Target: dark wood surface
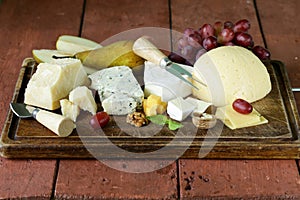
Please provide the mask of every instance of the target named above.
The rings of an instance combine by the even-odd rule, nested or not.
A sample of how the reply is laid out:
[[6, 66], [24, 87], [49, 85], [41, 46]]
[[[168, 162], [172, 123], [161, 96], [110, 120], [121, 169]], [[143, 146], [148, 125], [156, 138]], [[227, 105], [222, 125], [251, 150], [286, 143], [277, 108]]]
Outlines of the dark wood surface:
[[[298, 67], [300, 63], [299, 58], [299, 40], [300, 30], [296, 21], [300, 21], [298, 13], [300, 4], [298, 0], [250, 1], [235, 0], [225, 1], [218, 0], [208, 1], [177, 0], [167, 1], [137, 1], [129, 0], [120, 2], [116, 0], [104, 2], [88, 0], [41, 1], [27, 0], [3, 0], [0, 5], [0, 20], [1, 24], [0, 33], [0, 80], [0, 113], [0, 125], [4, 124], [20, 69], [23, 58], [31, 56], [31, 50], [35, 48], [54, 48], [57, 37], [62, 34], [81, 35], [99, 42], [108, 37], [122, 31], [144, 26], [171, 27], [175, 30], [181, 31], [186, 27], [190, 26], [195, 28], [206, 22], [212, 23], [217, 20], [230, 20], [235, 21], [241, 18], [248, 18], [252, 23], [251, 32], [256, 43], [261, 44], [265, 43], [272, 53], [272, 59], [282, 60], [285, 64], [293, 87], [300, 87]], [[90, 198], [101, 199], [117, 198], [156, 199], [190, 199], [235, 198], [296, 199], [300, 198], [300, 191], [299, 162], [294, 160], [226, 160], [180, 159], [167, 167], [150, 173], [136, 174], [121, 172], [110, 168], [96, 160], [17, 159], [15, 160], [0, 158], [0, 198], [25, 198], [48, 199], [52, 198], [71, 199]], [[141, 167], [145, 164], [138, 161], [131, 161], [124, 164], [130, 166]], [[299, 94], [295, 93], [296, 101], [299, 107]]]

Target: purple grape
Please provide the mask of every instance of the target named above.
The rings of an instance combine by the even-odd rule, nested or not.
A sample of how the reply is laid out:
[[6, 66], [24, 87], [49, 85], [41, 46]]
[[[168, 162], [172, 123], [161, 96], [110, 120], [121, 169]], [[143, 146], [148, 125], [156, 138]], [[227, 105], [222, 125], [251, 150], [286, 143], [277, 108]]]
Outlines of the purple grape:
[[234, 26], [233, 30], [235, 31], [233, 32], [247, 32], [250, 28], [250, 23], [247, 19], [244, 19], [240, 20], [237, 22], [236, 23]]
[[183, 35], [184, 33], [184, 37], [190, 37], [188, 36], [195, 33], [195, 30], [192, 28], [187, 28], [185, 29]]
[[187, 37], [188, 44], [192, 46], [193, 47], [198, 48], [202, 45], [200, 45], [202, 41], [201, 38], [202, 37], [198, 34], [194, 33], [194, 34], [189, 35], [188, 39]]
[[168, 57], [170, 60], [177, 63], [184, 64], [186, 63], [186, 59], [177, 54], [173, 52], [171, 52]]
[[194, 47], [187, 45], [189, 46], [185, 46], [181, 51], [181, 55], [186, 59], [191, 60], [189, 59], [194, 59], [195, 55], [196, 51], [195, 53], [196, 49]]
[[234, 24], [230, 21], [226, 21], [225, 23], [224, 21], [224, 28], [233, 29], [234, 28]]
[[210, 36], [206, 38], [203, 40], [202, 46], [208, 51], [212, 49], [217, 47], [218, 46], [217, 42], [217, 38], [214, 36]]
[[250, 48], [253, 47], [254, 43], [252, 38], [250, 34], [242, 32], [239, 32], [235, 34], [235, 37], [233, 41], [236, 45], [241, 46], [246, 48]]
[[204, 24], [199, 30], [200, 35], [202, 38], [203, 39], [208, 38], [210, 36], [214, 36], [214, 31], [215, 31], [212, 25], [210, 24]]
[[178, 46], [179, 50], [180, 50], [189, 44], [188, 43], [188, 42], [186, 37], [181, 37], [183, 38], [180, 38], [178, 42]]
[[231, 41], [229, 42], [224, 43], [224, 46], [235, 46], [235, 44]]
[[196, 55], [196, 60], [200, 57], [207, 52], [204, 48], [200, 48], [202, 49], [199, 49]]
[[253, 47], [252, 51], [259, 59], [264, 60], [269, 60], [271, 55], [269, 51], [265, 48], [261, 46], [257, 46]]
[[232, 41], [235, 36], [235, 34], [233, 30], [228, 28], [225, 28], [218, 34], [217, 41], [218, 39], [218, 43], [223, 44], [227, 43], [228, 42]]

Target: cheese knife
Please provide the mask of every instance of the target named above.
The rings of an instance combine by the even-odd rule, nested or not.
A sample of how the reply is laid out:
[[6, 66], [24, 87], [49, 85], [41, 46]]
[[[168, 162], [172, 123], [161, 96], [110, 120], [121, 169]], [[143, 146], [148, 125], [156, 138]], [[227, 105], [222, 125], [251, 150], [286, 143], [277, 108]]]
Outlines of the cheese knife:
[[33, 107], [22, 103], [10, 103], [10, 107], [14, 114], [20, 118], [27, 118], [32, 117], [34, 118], [40, 123], [46, 127], [59, 136], [64, 137], [70, 135], [75, 127], [74, 123], [71, 119], [55, 113], [51, 112], [38, 108]]
[[191, 73], [172, 61], [165, 55], [153, 44], [144, 36], [139, 38], [135, 41], [133, 45], [133, 49], [134, 53], [147, 60], [158, 65], [169, 72], [188, 84], [196, 89], [198, 89], [192, 82], [188, 80], [185, 76], [187, 76], [191, 79], [196, 81], [205, 86], [207, 86], [205, 84], [193, 78]]

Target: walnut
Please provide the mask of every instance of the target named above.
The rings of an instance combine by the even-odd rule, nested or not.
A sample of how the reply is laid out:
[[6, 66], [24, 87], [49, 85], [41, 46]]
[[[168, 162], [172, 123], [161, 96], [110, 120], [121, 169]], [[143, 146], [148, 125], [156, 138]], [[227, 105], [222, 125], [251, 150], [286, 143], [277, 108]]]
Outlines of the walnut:
[[141, 127], [148, 124], [149, 122], [144, 113], [140, 112], [134, 112], [132, 113], [127, 115], [126, 122], [137, 127]]

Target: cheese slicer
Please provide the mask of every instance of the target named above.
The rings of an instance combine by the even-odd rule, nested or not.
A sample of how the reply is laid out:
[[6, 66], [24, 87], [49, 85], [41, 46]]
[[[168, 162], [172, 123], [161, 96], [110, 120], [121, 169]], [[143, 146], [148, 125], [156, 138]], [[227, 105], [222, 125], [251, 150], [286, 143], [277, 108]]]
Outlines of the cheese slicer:
[[133, 45], [133, 49], [134, 53], [143, 58], [149, 61], [158, 65], [169, 72], [188, 84], [196, 89], [198, 89], [192, 82], [185, 77], [186, 76], [187, 76], [192, 80], [196, 81], [205, 86], [207, 86], [205, 84], [193, 78], [191, 73], [183, 68], [179, 65], [173, 62], [165, 55], [153, 44], [144, 36], [139, 38], [135, 41]]
[[10, 107], [14, 114], [20, 118], [27, 118], [32, 117], [34, 118], [40, 123], [58, 135], [58, 136], [65, 137], [71, 134], [75, 126], [74, 122], [71, 119], [58, 114], [54, 113], [38, 108], [33, 107], [22, 103], [10, 103]]

